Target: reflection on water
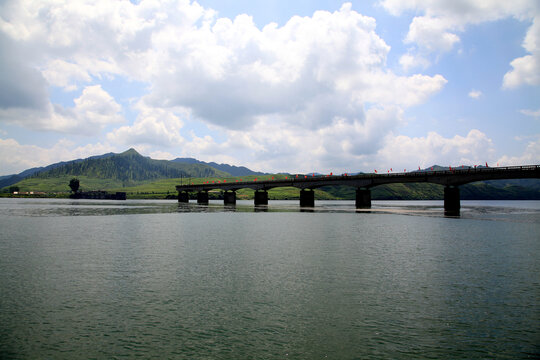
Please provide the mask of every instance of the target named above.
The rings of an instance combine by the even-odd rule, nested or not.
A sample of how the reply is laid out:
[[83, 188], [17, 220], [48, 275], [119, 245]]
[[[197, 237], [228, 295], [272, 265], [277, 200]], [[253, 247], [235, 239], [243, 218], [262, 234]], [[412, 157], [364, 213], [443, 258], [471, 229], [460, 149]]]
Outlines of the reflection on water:
[[[0, 215], [21, 216], [90, 216], [142, 214], [177, 213], [209, 213], [232, 212], [290, 212], [323, 213], [394, 214], [430, 217], [444, 217], [443, 201], [373, 201], [371, 209], [356, 209], [353, 201], [317, 201], [315, 207], [300, 207], [298, 201], [294, 200], [286, 201], [270, 201], [268, 205], [260, 205], [254, 206], [252, 200], [240, 200], [234, 205], [224, 205], [222, 201], [214, 200], [207, 204], [199, 204], [193, 201], [189, 203], [179, 203], [173, 200], [138, 200], [116, 201], [89, 200], [51, 199], [20, 199], [2, 198], [0, 202]], [[461, 218], [519, 222], [540, 222], [540, 201], [462, 201]]]
[[373, 209], [356, 211], [353, 201], [317, 201], [314, 208], [301, 209], [297, 201], [271, 201], [268, 206], [253, 206], [252, 201], [239, 201], [234, 207], [215, 200], [208, 205], [180, 204], [174, 201], [120, 201], [33, 199], [0, 199], [0, 359], [176, 358], [181, 359], [433, 359], [539, 358], [540, 241], [540, 202], [463, 202], [462, 219], [443, 217], [442, 202], [373, 202]]

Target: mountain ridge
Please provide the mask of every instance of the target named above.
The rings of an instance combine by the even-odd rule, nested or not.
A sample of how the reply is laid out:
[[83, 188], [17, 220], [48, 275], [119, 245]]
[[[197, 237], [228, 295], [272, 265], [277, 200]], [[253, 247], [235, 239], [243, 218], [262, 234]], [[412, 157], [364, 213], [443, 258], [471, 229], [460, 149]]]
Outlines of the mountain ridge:
[[[131, 148], [121, 153], [108, 153], [87, 158], [60, 162], [41, 167], [28, 169], [18, 174], [0, 177], [0, 187], [7, 191], [7, 187], [22, 182], [32, 179], [34, 184], [41, 183], [41, 188], [48, 188], [45, 184], [61, 179], [68, 182], [70, 177], [81, 177], [86, 181], [102, 184], [100, 189], [109, 188], [128, 187], [143, 183], [147, 183], [164, 179], [199, 178], [219, 178], [235, 176], [260, 176], [269, 174], [253, 171], [245, 167], [211, 162], [205, 162], [192, 158], [177, 158], [173, 160], [157, 160], [139, 154], [135, 149]], [[463, 199], [540, 199], [540, 180], [534, 179], [516, 179], [506, 180], [487, 181], [463, 185], [461, 193]], [[433, 184], [395, 184], [391, 186], [381, 186], [373, 188], [373, 199], [418, 199], [441, 198], [443, 191]], [[346, 199], [354, 197], [354, 189], [349, 187], [323, 187], [322, 189], [336, 198]], [[415, 171], [445, 170], [449, 167], [433, 166]]]
[[40, 167], [36, 167], [27, 169], [17, 174], [5, 175], [0, 178], [0, 189], [14, 184], [27, 178], [37, 173], [50, 170], [70, 163], [79, 162], [90, 159], [96, 159], [109, 157], [115, 155], [115, 153], [110, 152], [105, 154], [99, 155], [91, 156], [87, 158], [81, 158], [73, 160], [57, 162], [46, 166]]
[[[66, 167], [70, 168], [69, 172], [76, 177], [84, 174], [80, 172], [78, 174], [75, 170], [78, 166], [77, 164], [84, 163], [93, 160], [107, 159], [112, 157], [123, 158], [135, 158], [148, 164], [153, 163], [155, 167], [158, 163], [165, 167], [171, 168], [162, 177], [158, 176], [152, 177], [156, 179], [161, 178], [168, 178], [172, 176], [185, 177], [218, 176], [237, 176], [260, 175], [265, 175], [265, 173], [252, 171], [248, 167], [225, 164], [218, 164], [214, 162], [209, 163], [192, 158], [177, 158], [173, 160], [158, 160], [139, 154], [135, 149], [131, 148], [123, 152], [119, 153], [110, 152], [105, 154], [92, 156], [84, 158], [54, 163], [46, 166], [27, 169], [17, 174], [6, 175], [0, 176], [0, 189], [10, 186], [30, 177], [41, 177], [57, 175], [63, 171], [57, 169]], [[209, 170], [203, 170], [209, 167], [217, 171], [215, 173]], [[124, 179], [127, 180], [135, 180], [133, 179]]]
[[226, 172], [233, 176], [238, 176], [261, 175], [267, 175], [268, 173], [259, 172], [253, 171], [246, 167], [242, 166], [238, 166], [226, 164], [218, 164], [214, 162], [206, 162], [202, 161], [192, 158], [177, 158], [171, 161], [179, 163], [202, 164], [210, 166], [218, 170]]
[[42, 170], [30, 176], [37, 178], [43, 178], [56, 177], [65, 175], [76, 176], [86, 176], [95, 178], [119, 180], [128, 184], [132, 184], [143, 181], [167, 178], [195, 177], [218, 176], [228, 175], [207, 165], [199, 164], [182, 164], [176, 163], [166, 160], [157, 160], [146, 157], [140, 154], [132, 148], [127, 151], [109, 156], [88, 158], [81, 161], [71, 162], [43, 171]]

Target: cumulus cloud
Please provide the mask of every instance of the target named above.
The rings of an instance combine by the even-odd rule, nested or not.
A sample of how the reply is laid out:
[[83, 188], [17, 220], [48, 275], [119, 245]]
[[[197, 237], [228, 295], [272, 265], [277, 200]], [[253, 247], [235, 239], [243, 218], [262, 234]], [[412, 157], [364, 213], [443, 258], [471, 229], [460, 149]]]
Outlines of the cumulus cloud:
[[535, 165], [540, 164], [540, 136], [536, 135], [534, 139], [528, 142], [524, 152], [518, 156], [513, 156], [505, 155], [501, 157], [498, 161], [501, 166], [508, 166], [531, 165]]
[[[368, 94], [399, 81], [399, 91], [414, 92], [403, 105], [421, 101], [441, 87], [441, 76], [399, 77], [387, 71], [385, 65], [389, 47], [375, 32], [375, 20], [353, 11], [349, 2], [336, 12], [318, 11], [311, 17], [293, 17], [282, 27], [270, 23], [260, 31], [248, 15], [240, 15], [235, 19], [215, 18], [215, 13], [187, 0], [161, 3], [143, 2], [137, 5], [127, 2], [91, 1], [56, 3], [41, 2], [29, 8], [25, 1], [9, 3], [12, 17], [7, 16], [0, 21], [0, 28], [14, 39], [29, 43], [41, 43], [40, 50], [45, 61], [40, 67], [50, 84], [73, 89], [77, 81], [88, 81], [92, 76], [121, 75], [151, 84], [151, 93], [147, 100], [157, 107], [189, 106], [200, 119], [228, 128], [239, 128], [253, 126], [253, 117], [268, 114], [296, 113], [322, 97], [342, 107], [341, 96], [350, 92], [348, 103], [371, 101]], [[386, 96], [384, 102], [395, 102], [391, 96]]]
[[478, 99], [484, 94], [481, 91], [472, 89], [468, 94], [469, 97], [473, 99]]
[[523, 84], [532, 85], [540, 85], [540, 9], [534, 18], [533, 25], [529, 28], [522, 46], [531, 54], [515, 59], [511, 62], [512, 70], [505, 74], [503, 81], [503, 87], [508, 88], [514, 88]]
[[[196, 138], [185, 143], [184, 148], [201, 154], [202, 159], [212, 160], [218, 157], [220, 161], [243, 158], [240, 154], [247, 152], [253, 152], [255, 156], [249, 156], [243, 164], [253, 169], [267, 171], [307, 172], [311, 171], [330, 172], [342, 172], [382, 170], [399, 167], [403, 169], [413, 170], [420, 166], [424, 168], [436, 164], [447, 166], [454, 166], [492, 163], [496, 161], [495, 148], [492, 140], [483, 132], [473, 129], [463, 136], [459, 135], [447, 138], [435, 132], [429, 132], [425, 137], [412, 137], [388, 133], [402, 121], [399, 108], [370, 109], [366, 115], [368, 120], [364, 123], [355, 122], [349, 123], [337, 118], [332, 126], [311, 132], [296, 133], [292, 128], [281, 129], [281, 135], [275, 135], [281, 128], [272, 121], [265, 122], [261, 132], [253, 133], [230, 131], [227, 142], [217, 143], [210, 138]], [[530, 156], [531, 149], [523, 156]], [[382, 122], [384, 126], [375, 125]]]
[[37, 130], [54, 131], [65, 133], [72, 133], [80, 135], [93, 135], [98, 133], [109, 124], [116, 124], [124, 122], [124, 118], [121, 113], [121, 107], [107, 92], [102, 89], [100, 85], [87, 86], [82, 92], [81, 96], [74, 100], [74, 107], [64, 107], [59, 105], [48, 103], [44, 109], [37, 109], [13, 107], [6, 109], [0, 109], [0, 117], [4, 122], [17, 124]]
[[73, 117], [75, 121], [83, 122], [92, 127], [102, 127], [108, 124], [122, 123], [124, 120], [120, 113], [121, 111], [121, 107], [107, 92], [102, 89], [100, 85], [93, 85], [85, 88], [80, 97], [74, 100], [75, 104]]
[[453, 27], [446, 19], [442, 19], [429, 17], [415, 17], [410, 25], [408, 34], [405, 39], [405, 43], [414, 43], [418, 45], [429, 52], [438, 51], [444, 52], [449, 51], [461, 40], [457, 35], [446, 30]]
[[480, 164], [494, 160], [495, 152], [494, 145], [491, 139], [484, 133], [473, 128], [466, 136], [457, 135], [451, 138], [446, 138], [435, 132], [430, 132], [424, 137], [412, 137], [401, 135], [389, 135], [386, 137], [384, 147], [378, 152], [377, 157], [380, 163], [383, 168], [401, 165], [413, 169], [417, 168], [418, 166], [425, 167], [436, 164], [444, 166], [452, 166]]
[[184, 140], [179, 131], [183, 126], [183, 121], [172, 112], [163, 109], [150, 107], [141, 102], [135, 108], [140, 112], [134, 124], [120, 127], [107, 134], [107, 138], [110, 142], [126, 145], [153, 145], [169, 147], [182, 145]]
[[528, 30], [523, 43], [523, 48], [530, 54], [513, 60], [510, 65], [514, 68], [503, 77], [503, 88], [514, 88], [523, 84], [534, 85], [540, 85], [540, 3], [535, 0], [525, 0], [507, 1], [503, 0], [485, 1], [478, 0], [468, 1], [456, 1], [434, 0], [427, 1], [413, 0], [381, 0], [381, 5], [390, 13], [396, 16], [408, 11], [422, 14], [413, 18], [404, 42], [418, 46], [418, 54], [409, 54], [403, 59], [402, 66], [409, 67], [420, 62], [420, 60], [412, 60], [417, 57], [422, 60], [426, 54], [447, 52], [451, 50], [460, 42], [459, 33], [463, 32], [467, 26], [513, 17], [525, 21], [532, 21], [532, 24]]
[[[163, 36], [158, 43], [159, 47], [185, 49], [180, 55], [167, 60], [169, 71], [155, 74], [153, 91], [148, 100], [155, 106], [186, 106], [191, 108], [196, 116], [210, 123], [230, 129], [245, 129], [255, 126], [257, 117], [278, 114], [300, 122], [309, 127], [321, 127], [331, 122], [334, 116], [360, 116], [364, 102], [402, 103], [405, 107], [420, 102], [441, 88], [445, 81], [440, 75], [434, 76], [400, 77], [385, 70], [385, 63], [389, 48], [375, 32], [375, 21], [352, 10], [350, 4], [345, 4], [340, 10], [333, 13], [320, 11], [309, 18], [294, 17], [282, 27], [271, 24], [259, 30], [249, 16], [239, 16], [234, 21], [219, 18], [212, 27], [199, 29], [184, 39]], [[392, 96], [396, 91], [408, 96]]]
[[[295, 165], [308, 169], [327, 165], [331, 160], [358, 161], [367, 153], [374, 154], [383, 144], [382, 139], [400, 123], [404, 109], [421, 104], [443, 88], [447, 81], [443, 76], [418, 74], [403, 76], [394, 73], [385, 65], [390, 48], [377, 34], [375, 20], [356, 12], [348, 2], [335, 12], [318, 11], [309, 17], [293, 17], [282, 26], [271, 23], [259, 30], [248, 15], [240, 15], [234, 19], [218, 18], [215, 12], [188, 0], [139, 2], [98, 0], [88, 1], [33, 2], [23, 0], [3, 2], [0, 6], [0, 33], [32, 56], [28, 67], [41, 82], [41, 90], [53, 85], [69, 91], [84, 89], [71, 108], [51, 104], [46, 93], [31, 94], [31, 89], [22, 89], [30, 98], [42, 101], [42, 106], [11, 107], [0, 111], [0, 120], [37, 129], [76, 133], [82, 130], [89, 134], [101, 131], [111, 124], [119, 124], [123, 121], [121, 105], [96, 83], [101, 79], [119, 77], [147, 84], [148, 93], [135, 101], [138, 115], [134, 122], [110, 131], [105, 137], [109, 141], [127, 146], [160, 147], [163, 154], [173, 147], [195, 154], [219, 153], [222, 158], [249, 159], [256, 164], [268, 165], [270, 169], [279, 169], [286, 159], [298, 158], [287, 162], [290, 170]], [[181, 133], [187, 117], [192, 121], [200, 121], [222, 133], [226, 140], [218, 142], [212, 137]]]
[[149, 157], [153, 158], [151, 159], [166, 160], [172, 160], [176, 158], [177, 156], [165, 151], [161, 151], [157, 150], [159, 151], [154, 151], [149, 154]]
[[91, 82], [91, 77], [87, 71], [76, 65], [60, 59], [55, 59], [48, 64], [43, 72], [43, 75], [49, 84], [55, 86], [62, 87], [69, 91], [77, 90], [77, 87], [74, 81]]
[[188, 154], [198, 153], [202, 159], [214, 159], [218, 156], [219, 161], [229, 161], [233, 159], [244, 159], [243, 164], [257, 170], [270, 171], [337, 171], [341, 169], [358, 170], [362, 165], [360, 160], [375, 155], [377, 151], [384, 143], [385, 134], [402, 122], [403, 110], [397, 106], [371, 108], [367, 110], [361, 119], [350, 119], [343, 117], [335, 117], [332, 122], [324, 127], [311, 129], [302, 127], [284, 126], [279, 117], [273, 116], [266, 116], [259, 119], [256, 131], [226, 130], [226, 141], [218, 143], [209, 136], [201, 137], [194, 136], [181, 147]]
[[430, 64], [429, 60], [423, 56], [416, 54], [409, 53], [402, 55], [399, 60], [399, 63], [405, 71], [409, 71], [411, 69], [418, 67], [427, 68]]

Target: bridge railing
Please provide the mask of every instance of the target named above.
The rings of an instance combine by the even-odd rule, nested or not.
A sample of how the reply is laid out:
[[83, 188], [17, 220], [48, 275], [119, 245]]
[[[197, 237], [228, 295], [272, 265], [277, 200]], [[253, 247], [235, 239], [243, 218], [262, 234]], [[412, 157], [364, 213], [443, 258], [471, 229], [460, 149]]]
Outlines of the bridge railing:
[[491, 167], [478, 167], [456, 168], [441, 170], [416, 170], [408, 172], [385, 173], [379, 174], [375, 173], [371, 173], [352, 175], [347, 174], [337, 175], [313, 175], [297, 174], [301, 177], [296, 177], [296, 175], [288, 176], [284, 179], [275, 179], [247, 181], [233, 182], [227, 182], [207, 184], [178, 185], [177, 189], [182, 188], [199, 189], [211, 187], [215, 188], [228, 187], [241, 187], [247, 185], [270, 183], [306, 183], [332, 180], [333, 181], [377, 178], [386, 177], [420, 177], [444, 175], [469, 174], [491, 172], [531, 171], [540, 171], [540, 165], [525, 165], [521, 166]]
[[[458, 173], [492, 172], [495, 171], [519, 171], [528, 170], [532, 171], [536, 170], [540, 170], [540, 165], [526, 165], [522, 166], [492, 167], [476, 167], [460, 168], [462, 167], [442, 170], [416, 170], [408, 172], [373, 173], [368, 173], [352, 175], [343, 174], [341, 175], [322, 175], [308, 176], [305, 178], [306, 175], [302, 174], [302, 178], [291, 178], [289, 180], [306, 182], [331, 178], [334, 179], [361, 179], [377, 177], [413, 176], [418, 176], [420, 177], [428, 175], [446, 175]], [[267, 180], [270, 181], [284, 181], [282, 180]]]

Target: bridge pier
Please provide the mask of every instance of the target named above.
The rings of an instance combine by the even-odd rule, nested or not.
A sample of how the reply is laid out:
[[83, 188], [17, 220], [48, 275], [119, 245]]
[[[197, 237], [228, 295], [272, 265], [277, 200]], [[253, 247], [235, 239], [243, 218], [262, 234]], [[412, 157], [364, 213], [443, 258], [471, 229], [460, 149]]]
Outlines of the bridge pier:
[[444, 191], [444, 214], [447, 216], [460, 216], [460, 194], [459, 187], [455, 186], [445, 186]]
[[371, 193], [369, 189], [365, 188], [357, 188], [356, 193], [356, 202], [355, 200], [356, 209], [366, 209], [371, 208]]
[[258, 191], [260, 190], [256, 190], [254, 196], [254, 202], [255, 206], [260, 205], [268, 205], [268, 192], [264, 190]]
[[208, 204], [209, 202], [209, 200], [208, 191], [199, 191], [197, 194], [197, 203], [200, 204]]
[[179, 191], [178, 198], [178, 202], [187, 203], [189, 203], [189, 193], [186, 191]]
[[236, 203], [236, 193], [233, 189], [233, 191], [226, 191], [223, 193], [224, 203], [226, 205], [235, 205]]
[[307, 189], [302, 189], [300, 192], [300, 206], [303, 207], [315, 207], [314, 191], [315, 190]]

